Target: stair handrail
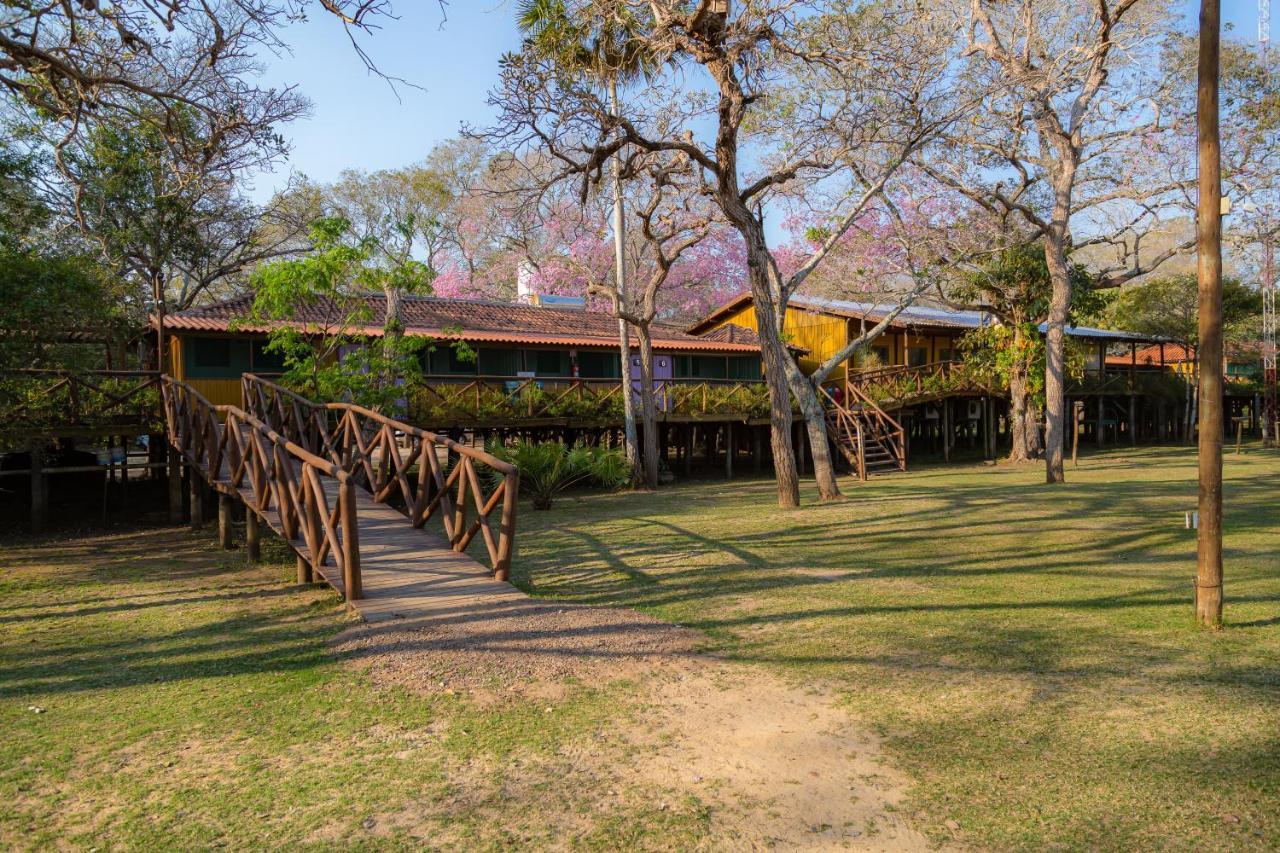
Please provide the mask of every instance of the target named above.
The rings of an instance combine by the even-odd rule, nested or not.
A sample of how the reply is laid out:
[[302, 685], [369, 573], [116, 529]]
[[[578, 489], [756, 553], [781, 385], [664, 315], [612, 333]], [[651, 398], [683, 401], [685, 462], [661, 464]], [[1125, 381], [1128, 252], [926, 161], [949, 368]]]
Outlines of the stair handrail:
[[849, 381], [846, 375], [846, 400], [857, 399], [864, 414], [870, 414], [865, 419], [872, 432], [872, 437], [890, 453], [901, 472], [906, 470], [905, 445], [905, 431], [901, 424], [881, 408], [875, 401]]
[[[349, 473], [380, 503], [387, 503], [398, 490], [405, 505], [401, 510], [419, 529], [438, 512], [447, 538], [454, 552], [463, 553], [479, 533], [483, 539], [496, 580], [507, 581], [514, 552], [519, 485], [518, 468], [486, 452], [349, 402], [316, 402], [254, 374], [243, 374], [246, 401], [261, 407], [269, 425], [273, 414], [308, 437], [315, 428], [314, 438], [336, 466]], [[477, 464], [495, 471], [497, 482], [486, 495]], [[495, 532], [489, 517], [502, 502], [499, 529]], [[288, 409], [275, 404], [282, 396], [290, 401]], [[410, 484], [410, 473], [417, 464], [416, 483]], [[408, 439], [408, 449], [400, 448], [400, 439]], [[475, 519], [468, 520], [469, 510], [475, 510]], [[307, 409], [304, 415], [295, 414], [294, 409]]]

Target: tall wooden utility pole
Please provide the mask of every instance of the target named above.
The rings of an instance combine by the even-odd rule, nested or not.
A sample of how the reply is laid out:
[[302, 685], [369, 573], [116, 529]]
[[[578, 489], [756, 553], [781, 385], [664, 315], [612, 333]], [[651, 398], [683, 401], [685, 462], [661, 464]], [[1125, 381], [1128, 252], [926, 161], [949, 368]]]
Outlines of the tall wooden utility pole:
[[1198, 191], [1197, 230], [1200, 373], [1199, 380], [1199, 506], [1198, 561], [1195, 604], [1197, 621], [1215, 628], [1221, 625], [1223, 591], [1222, 518], [1223, 365], [1221, 224], [1222, 202], [1220, 175], [1219, 99], [1220, 0], [1201, 0], [1197, 92]]

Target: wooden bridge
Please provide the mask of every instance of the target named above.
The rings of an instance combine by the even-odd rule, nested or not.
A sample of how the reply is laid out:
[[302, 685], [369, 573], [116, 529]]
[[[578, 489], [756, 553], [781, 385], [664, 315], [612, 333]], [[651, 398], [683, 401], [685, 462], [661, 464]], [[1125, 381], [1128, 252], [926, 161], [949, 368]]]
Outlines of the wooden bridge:
[[[230, 547], [230, 515], [236, 501], [244, 506], [249, 557], [257, 558], [261, 524], [266, 524], [296, 551], [300, 583], [320, 578], [335, 588], [358, 614], [370, 621], [397, 617], [412, 618], [443, 606], [457, 607], [462, 599], [524, 597], [506, 582], [514, 549], [518, 480], [515, 467], [483, 452], [349, 403], [316, 403], [252, 375], [243, 376], [245, 408], [213, 405], [187, 384], [167, 376], [161, 380], [169, 443], [180, 451], [192, 474], [192, 519], [201, 513], [200, 480], [219, 494], [219, 533], [224, 547]], [[465, 552], [479, 538], [489, 561], [489, 571]]]

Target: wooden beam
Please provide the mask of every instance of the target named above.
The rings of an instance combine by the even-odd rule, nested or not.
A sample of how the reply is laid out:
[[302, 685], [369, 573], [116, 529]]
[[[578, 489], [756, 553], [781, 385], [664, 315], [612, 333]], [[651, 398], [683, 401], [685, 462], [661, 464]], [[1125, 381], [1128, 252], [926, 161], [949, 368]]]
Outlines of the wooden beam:
[[246, 526], [245, 539], [246, 557], [249, 563], [259, 563], [261, 558], [261, 524], [257, 514], [251, 507], [246, 507]]
[[230, 550], [234, 548], [232, 528], [232, 497], [228, 494], [218, 493], [218, 535], [219, 545], [225, 550]]
[[309, 584], [313, 582], [313, 577], [311, 565], [301, 554], [298, 554], [296, 560], [296, 581], [300, 584]]
[[169, 506], [169, 522], [174, 525], [181, 524], [184, 517], [183, 510], [182, 479], [182, 457], [178, 450], [166, 442], [168, 502]]
[[203, 500], [204, 484], [201, 476], [193, 466], [188, 466], [190, 475], [190, 528], [195, 531], [202, 528], [204, 519]]
[[44, 533], [48, 514], [48, 503], [47, 482], [43, 469], [44, 443], [38, 439], [32, 439], [28, 445], [30, 461], [30, 495], [31, 499], [30, 514], [31, 533], [37, 535]]
[[733, 475], [733, 459], [736, 449], [734, 432], [732, 422], [725, 423], [725, 473], [726, 479], [731, 479]]

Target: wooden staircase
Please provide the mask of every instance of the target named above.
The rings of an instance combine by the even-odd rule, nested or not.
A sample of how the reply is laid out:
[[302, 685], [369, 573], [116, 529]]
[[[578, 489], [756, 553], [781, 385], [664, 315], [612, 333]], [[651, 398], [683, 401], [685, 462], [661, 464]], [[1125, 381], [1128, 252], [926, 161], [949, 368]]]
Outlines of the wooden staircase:
[[837, 401], [824, 387], [823, 392], [826, 398], [828, 435], [839, 455], [846, 460], [853, 472], [863, 481], [874, 475], [906, 470], [905, 433], [902, 426], [855, 386], [846, 381], [844, 401]]

